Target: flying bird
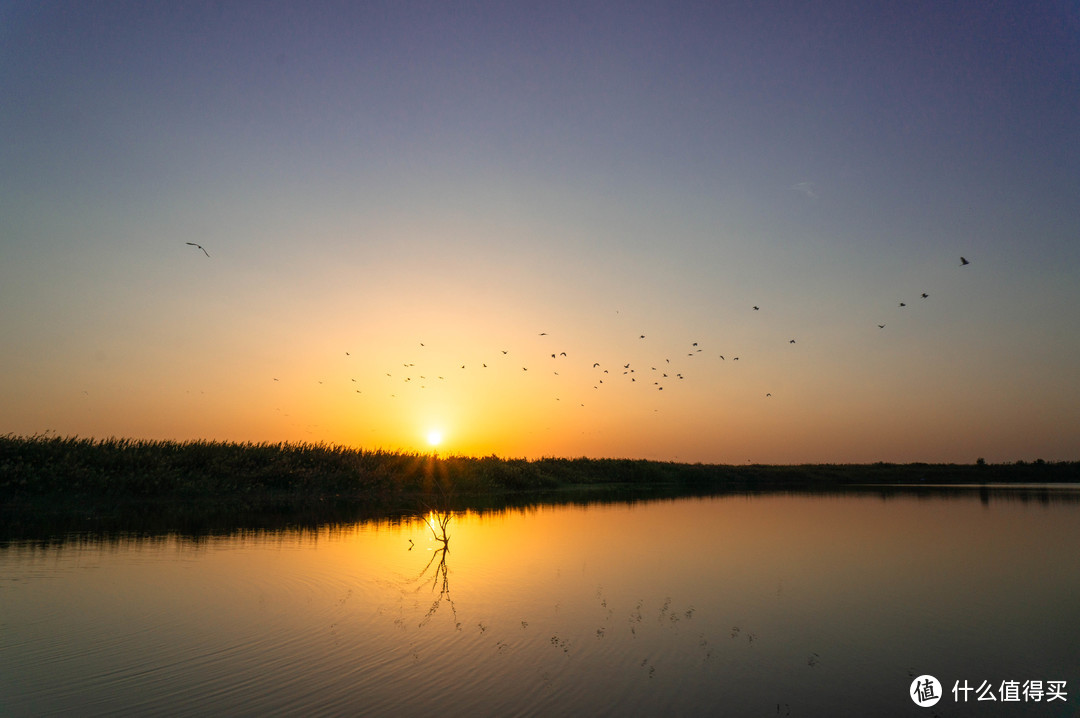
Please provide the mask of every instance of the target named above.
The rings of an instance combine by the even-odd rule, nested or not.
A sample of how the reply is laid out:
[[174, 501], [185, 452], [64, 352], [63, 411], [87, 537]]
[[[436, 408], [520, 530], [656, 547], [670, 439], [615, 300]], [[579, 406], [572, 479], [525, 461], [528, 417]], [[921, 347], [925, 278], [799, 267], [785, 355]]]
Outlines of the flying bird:
[[921, 298], [928, 298], [928, 294], [926, 293], [922, 293], [921, 296]]
[[962, 256], [961, 257], [961, 266], [967, 265], [971, 263], [967, 260], [967, 259]]
[[754, 311], [759, 311], [759, 306], [756, 305], [752, 307]]
[[203, 251], [206, 256], [210, 258], [210, 256], [206, 249], [202, 246], [196, 243], [192, 242], [186, 242], [186, 244], [192, 246], [196, 247], [202, 251]]
[[791, 339], [789, 343], [794, 344], [797, 342], [793, 339]]
[[879, 329], [883, 329], [885, 326], [885, 324], [878, 324]]
[[906, 303], [902, 302], [900, 302], [899, 305], [899, 307], [906, 307]]

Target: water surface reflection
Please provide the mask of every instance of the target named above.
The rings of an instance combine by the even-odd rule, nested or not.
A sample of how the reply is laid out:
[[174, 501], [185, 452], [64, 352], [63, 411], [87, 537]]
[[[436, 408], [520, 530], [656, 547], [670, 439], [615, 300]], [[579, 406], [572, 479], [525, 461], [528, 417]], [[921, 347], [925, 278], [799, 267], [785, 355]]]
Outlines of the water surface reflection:
[[[1079, 691], [1080, 508], [1075, 490], [1022, 494], [920, 489], [916, 492], [735, 495], [611, 503], [589, 502], [448, 513], [451, 540], [439, 541], [428, 516], [374, 519], [283, 529], [149, 537], [72, 535], [57, 541], [10, 541], [0, 552], [0, 694], [4, 714], [320, 714], [563, 715], [567, 713], [649, 715], [931, 715], [906, 697], [913, 677], [929, 672], [951, 688], [953, 681], [1066, 680], [1067, 703], [1013, 704], [1002, 715], [1075, 715]], [[933, 709], [940, 715], [987, 715], [986, 704], [956, 704], [950, 695]]]

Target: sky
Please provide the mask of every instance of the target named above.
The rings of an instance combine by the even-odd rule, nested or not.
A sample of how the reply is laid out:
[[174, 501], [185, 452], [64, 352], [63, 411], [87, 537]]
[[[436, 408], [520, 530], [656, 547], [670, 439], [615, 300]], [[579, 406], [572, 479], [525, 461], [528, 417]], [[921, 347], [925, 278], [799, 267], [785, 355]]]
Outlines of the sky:
[[521, 458], [590, 456], [737, 464], [1078, 460], [1080, 454], [1080, 6], [1052, 0], [925, 2], [303, 2], [0, 2], [0, 434], [340, 444], [365, 448]]

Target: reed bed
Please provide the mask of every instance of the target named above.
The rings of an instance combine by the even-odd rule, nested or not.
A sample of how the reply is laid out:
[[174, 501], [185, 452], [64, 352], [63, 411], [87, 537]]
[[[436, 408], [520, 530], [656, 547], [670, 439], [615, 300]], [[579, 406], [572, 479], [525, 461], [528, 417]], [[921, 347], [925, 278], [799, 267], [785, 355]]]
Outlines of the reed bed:
[[1080, 481], [1080, 463], [1035, 461], [1004, 464], [836, 464], [788, 466], [691, 464], [612, 458], [543, 458], [535, 460], [410, 453], [318, 443], [264, 443], [209, 441], [184, 441], [0, 435], [0, 501], [37, 498], [162, 499], [259, 496], [305, 498], [343, 497], [381, 502], [429, 494], [480, 495], [553, 490], [585, 486], [649, 486], [666, 485], [714, 489], [825, 489], [861, 484], [1051, 483]]

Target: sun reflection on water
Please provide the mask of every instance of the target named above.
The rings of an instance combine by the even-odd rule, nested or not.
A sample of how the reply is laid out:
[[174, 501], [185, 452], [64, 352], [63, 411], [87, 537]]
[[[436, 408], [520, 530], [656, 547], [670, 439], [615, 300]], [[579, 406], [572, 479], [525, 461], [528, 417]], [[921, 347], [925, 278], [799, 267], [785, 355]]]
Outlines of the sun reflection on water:
[[[1050, 675], [1076, 653], [1066, 630], [1080, 586], [1079, 559], [1059, 550], [1062, 541], [1079, 538], [1076, 506], [981, 503], [976, 496], [960, 501], [823, 496], [743, 496], [629, 504], [544, 506], [495, 512], [451, 511], [435, 505], [391, 521], [208, 539], [183, 552], [175, 540], [66, 548], [66, 558], [0, 555], [2, 574], [16, 578], [5, 589], [5, 625], [0, 627], [0, 676], [14, 675], [16, 714], [50, 713], [41, 696], [120, 709], [133, 691], [145, 691], [147, 711], [168, 712], [176, 692], [155, 694], [143, 677], [183, 688], [192, 696], [183, 708], [207, 714], [280, 712], [300, 695], [318, 695], [314, 713], [416, 714], [451, 706], [455, 714], [659, 713], [702, 714], [721, 704], [733, 714], [829, 715], [822, 697], [841, 695], [854, 714], [878, 714], [905, 697], [909, 670], [935, 667], [959, 679], [973, 656], [1025, 656], [1024, 666], [997, 665], [994, 670]], [[63, 683], [55, 668], [71, 664], [95, 679]], [[1013, 572], [1001, 574], [999, 556], [1024, 556]], [[104, 673], [80, 662], [90, 644]], [[78, 655], [60, 655], [59, 631]], [[983, 630], [1006, 620], [1016, 631]], [[187, 690], [212, 683], [216, 691]]]

